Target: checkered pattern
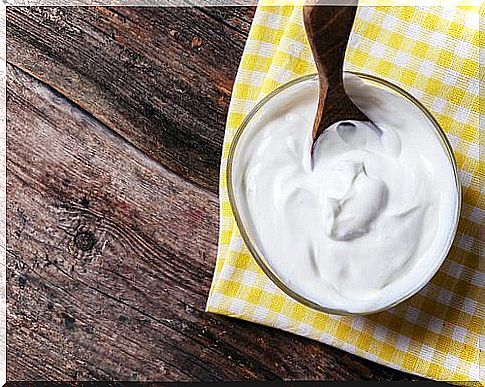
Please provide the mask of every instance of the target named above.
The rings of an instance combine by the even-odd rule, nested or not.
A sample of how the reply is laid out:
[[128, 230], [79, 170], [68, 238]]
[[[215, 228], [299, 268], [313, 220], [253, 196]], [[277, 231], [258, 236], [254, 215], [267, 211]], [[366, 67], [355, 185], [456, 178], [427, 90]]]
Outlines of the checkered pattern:
[[232, 316], [285, 330], [314, 339], [397, 369], [439, 380], [456, 381], [481, 381], [479, 337], [483, 323], [483, 311], [479, 298], [484, 276], [479, 267], [479, 225], [483, 222], [485, 212], [484, 193], [480, 186], [483, 170], [479, 158], [479, 119], [481, 102], [479, 92], [479, 9], [475, 7], [359, 7], [352, 37], [346, 59], [347, 69], [373, 74], [397, 84], [415, 96], [432, 112], [446, 132], [455, 152], [463, 188], [463, 209], [456, 239], [449, 255], [442, 267], [429, 284], [415, 296], [388, 311], [364, 317], [340, 317], [314, 311], [294, 301], [278, 289], [261, 271], [243, 243], [230, 208], [225, 178], [229, 147], [235, 131], [257, 101], [283, 83], [302, 75], [316, 72], [304, 32], [300, 7], [259, 7], [256, 13], [234, 87], [228, 120], [222, 159], [220, 189], [221, 213], [219, 248], [214, 278], [207, 305], [207, 311]]

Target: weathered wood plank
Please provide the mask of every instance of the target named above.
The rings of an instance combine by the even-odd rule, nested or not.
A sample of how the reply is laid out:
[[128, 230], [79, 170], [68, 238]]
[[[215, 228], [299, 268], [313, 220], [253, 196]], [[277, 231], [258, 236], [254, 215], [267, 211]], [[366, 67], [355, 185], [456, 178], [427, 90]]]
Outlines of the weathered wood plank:
[[102, 124], [29, 75], [9, 65], [7, 102], [8, 136], [7, 222], [8, 270], [8, 380], [50, 379], [55, 380], [144, 380], [339, 379], [405, 379], [410, 376], [379, 366], [332, 348], [283, 332], [203, 312], [214, 264], [217, 238], [217, 200], [215, 195], [190, 183], [156, 163]]
[[[243, 7], [239, 6], [223, 7], [215, 7], [196, 7], [202, 12], [210, 16], [216, 21], [225, 25], [239, 32], [246, 38], [249, 32], [256, 8], [257, 7]], [[190, 0], [186, 1], [190, 3]]]
[[[218, 190], [218, 172], [225, 121], [230, 95], [253, 9], [226, 7], [209, 9], [204, 12], [197, 8], [42, 7], [10, 7], [7, 12], [7, 56], [8, 60], [56, 89], [169, 169], [213, 192]], [[214, 21], [225, 19], [225, 24]]]

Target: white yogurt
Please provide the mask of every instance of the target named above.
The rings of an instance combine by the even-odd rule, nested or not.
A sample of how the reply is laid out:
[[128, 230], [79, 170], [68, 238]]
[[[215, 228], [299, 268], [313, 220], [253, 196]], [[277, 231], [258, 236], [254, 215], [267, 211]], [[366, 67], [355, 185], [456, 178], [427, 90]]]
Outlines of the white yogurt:
[[293, 86], [270, 100], [248, 124], [237, 146], [232, 168], [234, 196], [244, 226], [272, 270], [287, 287], [307, 299], [324, 307], [347, 313], [367, 313], [385, 308], [422, 287], [437, 270], [448, 250], [456, 227], [459, 204], [459, 192], [455, 181], [453, 165], [431, 121], [412, 102], [386, 87], [348, 75], [346, 85], [349, 95], [374, 123], [349, 121], [334, 124], [321, 135], [315, 147], [313, 161], [310, 157], [311, 132], [318, 96], [318, 84], [315, 78]]

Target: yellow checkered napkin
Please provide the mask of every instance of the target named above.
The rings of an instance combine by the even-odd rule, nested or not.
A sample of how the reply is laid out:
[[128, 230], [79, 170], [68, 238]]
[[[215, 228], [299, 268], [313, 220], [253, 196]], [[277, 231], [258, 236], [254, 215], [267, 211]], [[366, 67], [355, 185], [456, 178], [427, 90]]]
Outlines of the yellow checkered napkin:
[[479, 7], [359, 7], [346, 60], [347, 69], [373, 74], [397, 84], [415, 96], [432, 112], [446, 132], [455, 152], [464, 193], [462, 214], [457, 235], [448, 258], [430, 283], [414, 297], [388, 311], [364, 317], [341, 317], [314, 311], [285, 296], [262, 272], [243, 243], [230, 208], [225, 178], [228, 152], [234, 133], [256, 102], [280, 85], [296, 77], [316, 71], [304, 32], [300, 7], [261, 7], [257, 10], [235, 83], [228, 119], [222, 160], [220, 190], [221, 212], [219, 248], [215, 274], [207, 305], [207, 311], [231, 316], [278, 328], [311, 338], [394, 368], [438, 380], [457, 381], [481, 381], [479, 338], [483, 323], [483, 311], [479, 298], [484, 276], [479, 267], [479, 226], [484, 218], [484, 192], [479, 191], [483, 172], [479, 159], [479, 116], [480, 112], [479, 79]]

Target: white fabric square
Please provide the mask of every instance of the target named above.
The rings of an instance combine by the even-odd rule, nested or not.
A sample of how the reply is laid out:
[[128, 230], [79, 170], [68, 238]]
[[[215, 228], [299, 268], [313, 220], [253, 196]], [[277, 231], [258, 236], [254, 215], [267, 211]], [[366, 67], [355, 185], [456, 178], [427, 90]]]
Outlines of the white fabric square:
[[452, 336], [453, 339], [462, 343], [465, 343], [465, 339], [468, 332], [466, 328], [460, 326], [456, 326], [453, 331]]
[[458, 362], [458, 358], [455, 356], [451, 355], [447, 355], [444, 363], [444, 367], [451, 370], [455, 370]]
[[266, 317], [270, 311], [264, 307], [258, 306], [254, 309], [253, 317], [257, 322], [261, 322], [265, 320]]
[[444, 323], [443, 325], [443, 320], [440, 319], [433, 316], [432, 315], [430, 320], [429, 327], [429, 328], [432, 332], [437, 333], [441, 333], [443, 329]]
[[242, 313], [246, 304], [245, 302], [239, 299], [233, 299], [229, 308], [231, 312], [237, 315], [243, 314]]
[[421, 348], [420, 353], [420, 357], [427, 361], [431, 361], [435, 352], [434, 349], [426, 345], [423, 345]]

